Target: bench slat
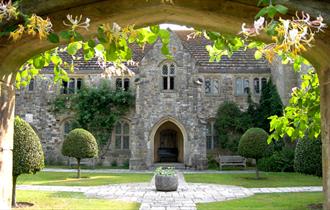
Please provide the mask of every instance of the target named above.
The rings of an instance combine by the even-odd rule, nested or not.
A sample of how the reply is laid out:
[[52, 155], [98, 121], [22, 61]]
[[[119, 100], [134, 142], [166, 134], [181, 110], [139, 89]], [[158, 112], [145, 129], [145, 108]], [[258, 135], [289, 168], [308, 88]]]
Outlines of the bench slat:
[[219, 155], [219, 162], [220, 170], [222, 170], [222, 166], [231, 166], [229, 165], [235, 166], [240, 165], [246, 167], [246, 159], [244, 157], [240, 156], [223, 156]]

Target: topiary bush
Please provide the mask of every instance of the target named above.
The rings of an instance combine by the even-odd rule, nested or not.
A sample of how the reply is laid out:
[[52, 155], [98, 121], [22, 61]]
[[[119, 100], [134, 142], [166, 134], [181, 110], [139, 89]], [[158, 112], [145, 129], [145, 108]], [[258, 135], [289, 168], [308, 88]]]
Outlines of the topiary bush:
[[294, 168], [296, 172], [307, 174], [314, 175], [321, 177], [322, 175], [322, 143], [320, 139], [315, 140], [313, 139], [307, 139], [307, 137], [303, 139], [298, 141], [295, 152], [294, 164]]
[[250, 128], [244, 133], [240, 139], [238, 150], [239, 154], [246, 158], [252, 158], [256, 159], [256, 178], [259, 179], [258, 160], [266, 156], [270, 155], [272, 150], [270, 145], [267, 144], [268, 133], [264, 130], [260, 128]]
[[33, 129], [27, 122], [20, 118], [16, 116], [14, 123], [14, 136], [13, 159], [13, 183], [12, 202], [12, 206], [15, 207], [16, 205], [16, 185], [17, 177], [21, 174], [29, 174], [33, 173], [34, 174], [39, 171], [44, 167], [44, 155], [40, 141], [38, 136]]
[[81, 128], [77, 128], [69, 132], [64, 141], [62, 147], [62, 153], [64, 156], [73, 157], [77, 159], [77, 178], [80, 178], [80, 160], [84, 158], [92, 158], [97, 156], [98, 154], [98, 146], [95, 137], [89, 132], [88, 131]]
[[265, 157], [259, 160], [258, 165], [259, 170], [260, 170], [268, 172], [293, 172], [294, 170], [294, 160], [295, 152], [294, 148], [284, 147], [283, 148], [283, 149], [279, 151], [275, 151], [271, 156], [267, 157]]

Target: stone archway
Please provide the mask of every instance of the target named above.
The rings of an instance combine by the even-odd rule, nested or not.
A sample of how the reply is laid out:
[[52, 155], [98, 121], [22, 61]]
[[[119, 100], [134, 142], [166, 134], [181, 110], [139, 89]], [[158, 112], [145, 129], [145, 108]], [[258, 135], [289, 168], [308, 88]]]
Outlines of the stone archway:
[[185, 156], [187, 152], [186, 146], [187, 136], [186, 130], [182, 124], [179, 121], [172, 117], [164, 117], [156, 123], [153, 127], [150, 132], [149, 139], [151, 151], [150, 156], [151, 161], [150, 164], [161, 162], [158, 152], [159, 148], [168, 148], [177, 149], [177, 154], [176, 159], [174, 158], [169, 159], [169, 162], [174, 162], [185, 163]]
[[153, 152], [154, 158], [153, 157], [154, 163], [159, 162], [183, 162], [184, 152], [184, 144], [183, 135], [179, 127], [175, 124], [173, 122], [167, 121], [162, 124], [157, 130], [155, 134], [154, 141], [154, 154]]
[[[251, 23], [258, 10], [255, 1], [245, 0], [174, 0], [174, 4], [162, 4], [160, 0], [149, 1], [113, 0], [83, 0], [79, 1], [73, 0], [57, 1], [23, 0], [21, 7], [25, 12], [48, 16], [53, 21], [54, 29], [58, 32], [64, 29], [62, 23], [67, 14], [80, 15], [81, 13], [92, 20], [91, 29], [84, 35], [94, 35], [98, 24], [106, 22], [116, 22], [122, 25], [133, 24], [137, 26], [142, 26], [164, 22], [168, 22], [193, 26], [226, 33], [237, 34], [243, 22]], [[0, 177], [6, 185], [0, 185], [0, 205], [8, 208], [11, 202], [11, 179], [14, 111], [15, 103], [15, 90], [14, 86], [15, 74], [21, 64], [37, 53], [56, 46], [46, 41], [41, 41], [36, 38], [25, 38], [15, 43], [10, 43], [6, 37], [1, 37], [0, 42], [0, 124]], [[323, 174], [325, 198], [324, 209], [330, 209], [330, 91], [330, 63], [328, 59], [328, 53], [330, 49], [330, 27], [318, 37], [314, 48], [307, 52], [306, 56], [317, 70], [320, 80], [323, 153]], [[315, 17], [322, 13], [326, 23], [330, 23], [330, 13], [329, 4], [325, 1], [289, 0], [284, 3], [293, 12], [297, 10], [304, 10]]]

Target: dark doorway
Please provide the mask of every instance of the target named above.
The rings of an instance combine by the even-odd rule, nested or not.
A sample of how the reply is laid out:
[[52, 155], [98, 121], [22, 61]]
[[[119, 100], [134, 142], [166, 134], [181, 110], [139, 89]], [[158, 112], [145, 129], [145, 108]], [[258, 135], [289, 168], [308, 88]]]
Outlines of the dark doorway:
[[168, 122], [163, 123], [157, 130], [154, 141], [154, 162], [183, 162], [183, 136], [181, 131], [177, 125], [173, 123], [168, 121]]
[[158, 150], [159, 161], [162, 162], [177, 162], [178, 158], [178, 151], [177, 132], [174, 130], [169, 129], [160, 132], [160, 144]]

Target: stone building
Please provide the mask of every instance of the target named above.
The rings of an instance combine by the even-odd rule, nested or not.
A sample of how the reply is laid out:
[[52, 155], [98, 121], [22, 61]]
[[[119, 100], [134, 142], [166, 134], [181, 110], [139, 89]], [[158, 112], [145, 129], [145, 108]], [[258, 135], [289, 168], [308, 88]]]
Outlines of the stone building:
[[283, 72], [287, 68], [278, 61], [271, 65], [264, 60], [255, 60], [253, 51], [238, 51], [230, 59], [226, 57], [219, 62], [209, 62], [209, 57], [205, 47], [209, 43], [205, 38], [200, 38], [187, 40], [188, 31], [172, 31], [169, 47], [173, 56], [171, 60], [167, 59], [161, 53], [161, 42], [156, 42], [153, 46], [148, 46], [143, 50], [134, 46], [134, 61], [139, 62], [138, 66], [126, 66], [136, 74], [129, 76], [108, 76], [107, 71], [102, 70], [94, 59], [87, 63], [82, 62], [77, 64], [75, 74], [69, 74], [71, 79], [68, 83], [64, 82], [60, 85], [51, 83], [51, 69], [43, 69], [43, 78], [35, 78], [26, 89], [17, 91], [16, 114], [22, 116], [34, 127], [41, 139], [46, 157], [49, 163], [65, 162], [66, 158], [61, 155], [60, 150], [65, 134], [69, 132], [71, 123], [74, 119], [69, 115], [56, 115], [50, 111], [50, 106], [57, 94], [74, 94], [83, 84], [90, 85], [96, 84], [103, 78], [109, 79], [114, 88], [119, 87], [132, 90], [136, 96], [135, 106], [128, 115], [117, 123], [102, 156], [96, 160], [99, 164], [108, 165], [114, 162], [121, 164], [129, 161], [130, 169], [143, 169], [151, 167], [156, 163], [163, 161], [158, 152], [164, 150], [175, 156], [173, 159], [165, 161], [176, 162], [196, 168], [203, 169], [207, 167], [207, 152], [219, 148], [219, 141], [214, 130], [214, 120], [218, 106], [225, 101], [235, 101], [241, 109], [247, 108], [247, 93], [250, 89], [253, 100], [258, 102], [261, 92], [261, 88], [271, 76], [276, 84], [280, 84], [279, 92], [285, 104], [288, 99], [291, 88], [296, 85], [297, 77], [292, 71], [286, 71], [284, 76]]

